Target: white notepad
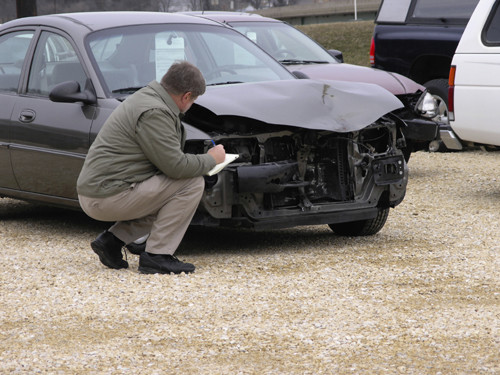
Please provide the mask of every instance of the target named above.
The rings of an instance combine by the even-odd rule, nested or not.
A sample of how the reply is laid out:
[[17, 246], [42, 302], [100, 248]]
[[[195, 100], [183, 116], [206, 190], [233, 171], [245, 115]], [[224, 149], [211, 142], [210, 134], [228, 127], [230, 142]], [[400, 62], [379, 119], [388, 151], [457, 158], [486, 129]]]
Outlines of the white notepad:
[[225, 167], [229, 164], [239, 158], [239, 154], [227, 154], [226, 152], [226, 155], [225, 160], [221, 163], [218, 164], [206, 174], [209, 176], [211, 176], [218, 173]]

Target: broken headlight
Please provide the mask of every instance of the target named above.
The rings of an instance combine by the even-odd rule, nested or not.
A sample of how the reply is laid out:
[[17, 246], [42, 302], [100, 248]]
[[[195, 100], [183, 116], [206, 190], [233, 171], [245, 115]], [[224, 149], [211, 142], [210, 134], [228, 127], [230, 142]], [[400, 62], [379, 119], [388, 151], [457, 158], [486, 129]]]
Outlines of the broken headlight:
[[416, 111], [426, 118], [434, 118], [438, 113], [438, 107], [436, 99], [426, 90], [420, 97], [416, 105]]

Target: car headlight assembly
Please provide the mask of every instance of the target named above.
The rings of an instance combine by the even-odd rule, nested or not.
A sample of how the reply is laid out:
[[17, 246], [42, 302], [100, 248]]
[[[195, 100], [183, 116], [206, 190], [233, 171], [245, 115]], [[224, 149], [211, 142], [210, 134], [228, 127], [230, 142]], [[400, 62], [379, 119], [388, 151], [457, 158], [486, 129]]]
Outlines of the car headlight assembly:
[[433, 118], [437, 116], [438, 112], [438, 107], [436, 99], [428, 92], [426, 90], [421, 96], [418, 101], [416, 105], [416, 110], [423, 116], [429, 118]]

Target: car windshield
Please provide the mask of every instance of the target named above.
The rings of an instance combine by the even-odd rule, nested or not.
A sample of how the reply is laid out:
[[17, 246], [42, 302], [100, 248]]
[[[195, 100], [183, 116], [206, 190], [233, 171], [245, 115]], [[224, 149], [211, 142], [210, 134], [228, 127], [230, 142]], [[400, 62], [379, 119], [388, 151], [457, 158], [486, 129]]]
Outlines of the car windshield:
[[279, 22], [265, 22], [252, 21], [248, 22], [230, 22], [230, 25], [256, 43], [277, 60], [285, 64], [302, 63], [335, 63], [338, 61], [331, 56], [328, 52], [314, 41], [304, 34], [290, 25]]
[[197, 66], [204, 75], [207, 85], [233, 84], [245, 82], [284, 80], [294, 78], [288, 71], [250, 41], [233, 30], [218, 26], [190, 24], [163, 24], [161, 25], [151, 25], [129, 26], [104, 30], [90, 34], [87, 40], [88, 49], [109, 91], [115, 96], [133, 92], [154, 80], [159, 81], [174, 61], [186, 60]]

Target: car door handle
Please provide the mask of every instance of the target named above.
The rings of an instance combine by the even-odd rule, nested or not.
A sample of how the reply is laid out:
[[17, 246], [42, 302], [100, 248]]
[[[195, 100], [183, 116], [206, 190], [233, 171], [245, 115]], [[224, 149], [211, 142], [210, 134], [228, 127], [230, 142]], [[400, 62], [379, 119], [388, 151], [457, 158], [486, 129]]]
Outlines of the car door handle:
[[36, 115], [36, 114], [33, 110], [25, 109], [26, 110], [22, 110], [19, 117], [19, 121], [24, 122], [22, 123], [27, 123], [31, 122], [35, 119]]

